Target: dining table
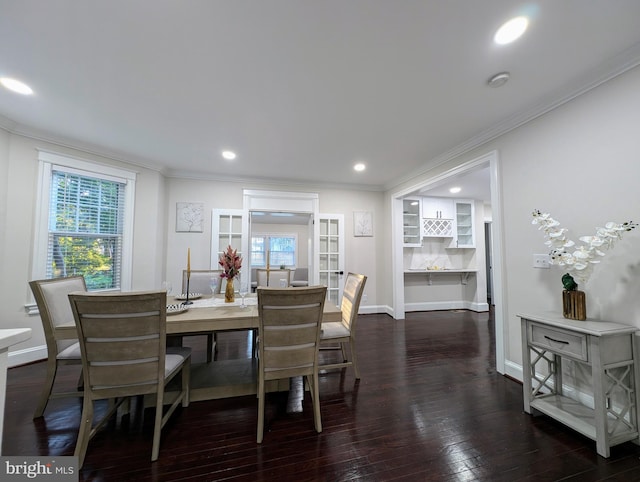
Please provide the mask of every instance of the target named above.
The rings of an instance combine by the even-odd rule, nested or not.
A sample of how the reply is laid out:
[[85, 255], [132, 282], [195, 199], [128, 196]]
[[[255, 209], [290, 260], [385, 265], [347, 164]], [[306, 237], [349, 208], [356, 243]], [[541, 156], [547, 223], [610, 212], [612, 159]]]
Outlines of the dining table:
[[[224, 295], [197, 294], [189, 300], [191, 304], [185, 305], [185, 300], [168, 295], [167, 302], [166, 332], [168, 337], [190, 334], [257, 329], [259, 325], [259, 319], [256, 293], [246, 295], [243, 301], [239, 296], [231, 303], [225, 302]], [[258, 372], [257, 359], [250, 355], [246, 357], [229, 360], [214, 360], [210, 362], [191, 363], [191, 380], [190, 401], [195, 401], [215, 399], [256, 394]], [[341, 309], [331, 302], [326, 302], [324, 306], [323, 322], [341, 321]], [[78, 339], [75, 324], [60, 324], [55, 329], [57, 339]], [[285, 391], [289, 389], [288, 380], [274, 381], [267, 391]]]

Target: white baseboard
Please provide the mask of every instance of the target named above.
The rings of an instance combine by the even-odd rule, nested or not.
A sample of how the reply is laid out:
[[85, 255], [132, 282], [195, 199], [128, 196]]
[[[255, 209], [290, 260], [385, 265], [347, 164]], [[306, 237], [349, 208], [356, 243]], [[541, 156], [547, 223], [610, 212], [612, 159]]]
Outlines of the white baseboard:
[[504, 367], [505, 367], [505, 371], [504, 375], [506, 375], [521, 382], [522, 382], [523, 378], [522, 371], [522, 366], [513, 362], [509, 360], [505, 360]]
[[387, 313], [388, 315], [388, 308], [390, 307], [383, 305], [362, 305], [361, 303], [358, 313], [361, 314], [368, 314]]
[[405, 303], [405, 312], [420, 311], [432, 311], [441, 310], [464, 309], [479, 312], [484, 312], [489, 311], [489, 307], [488, 303], [478, 303], [462, 300], [457, 301], [428, 302], [410, 303]]
[[12, 351], [8, 352], [8, 368], [47, 359], [47, 349], [45, 344], [40, 346], [25, 349]]

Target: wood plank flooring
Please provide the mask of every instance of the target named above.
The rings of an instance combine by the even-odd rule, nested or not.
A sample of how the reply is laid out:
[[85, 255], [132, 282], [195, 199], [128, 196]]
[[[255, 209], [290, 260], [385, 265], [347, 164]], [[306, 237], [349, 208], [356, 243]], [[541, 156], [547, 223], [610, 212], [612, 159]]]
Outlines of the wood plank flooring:
[[[405, 321], [397, 321], [385, 315], [360, 315], [358, 327], [358, 355], [362, 380], [355, 382], [351, 368], [320, 375], [320, 387], [323, 433], [314, 432], [311, 402], [307, 393], [299, 413], [284, 392], [271, 394], [268, 398], [264, 443], [256, 444], [257, 401], [255, 396], [192, 403], [187, 409], [178, 409], [163, 431], [159, 461], [150, 463], [153, 410], [140, 410], [134, 402], [131, 415], [112, 421], [90, 443], [80, 481], [393, 481], [640, 481], [640, 447], [630, 442], [612, 448], [609, 460], [596, 455], [595, 443], [545, 416], [532, 417], [522, 411], [522, 385], [495, 372], [494, 323], [489, 315], [462, 311], [408, 313]], [[51, 401], [42, 419], [32, 420], [37, 394], [44, 376], [44, 362], [9, 369], [3, 455], [73, 455], [81, 409], [80, 399], [63, 399]], [[219, 333], [219, 360], [251, 356], [246, 332]], [[60, 388], [73, 387], [77, 380], [77, 367], [63, 367]], [[194, 360], [204, 360], [205, 337], [188, 338], [194, 349]], [[321, 352], [323, 357], [336, 357], [337, 352]]]

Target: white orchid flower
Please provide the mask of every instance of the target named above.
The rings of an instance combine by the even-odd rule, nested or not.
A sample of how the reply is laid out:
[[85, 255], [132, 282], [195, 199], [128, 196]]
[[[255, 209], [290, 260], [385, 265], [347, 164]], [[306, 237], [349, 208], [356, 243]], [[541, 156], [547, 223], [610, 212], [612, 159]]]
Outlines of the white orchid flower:
[[600, 263], [599, 257], [603, 257], [606, 251], [612, 247], [616, 239], [621, 239], [623, 233], [635, 229], [637, 223], [630, 222], [623, 223], [607, 222], [604, 227], [596, 227], [595, 235], [578, 237], [583, 244], [570, 253], [566, 249], [576, 246], [575, 242], [567, 238], [568, 229], [559, 227], [560, 223], [551, 217], [549, 213], [543, 213], [534, 209], [532, 223], [539, 225], [538, 229], [544, 231], [546, 239], [545, 244], [551, 248], [551, 265], [566, 266], [569, 273], [580, 281], [586, 283], [593, 272], [593, 265]]

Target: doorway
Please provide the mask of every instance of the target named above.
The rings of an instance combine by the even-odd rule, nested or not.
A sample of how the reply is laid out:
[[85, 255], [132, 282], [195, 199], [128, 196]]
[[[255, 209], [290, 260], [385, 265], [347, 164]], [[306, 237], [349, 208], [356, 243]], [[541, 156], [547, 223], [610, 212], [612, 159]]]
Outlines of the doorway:
[[393, 297], [392, 316], [397, 319], [405, 319], [403, 231], [403, 198], [419, 192], [426, 192], [454, 179], [459, 176], [487, 168], [489, 172], [490, 191], [492, 219], [491, 255], [492, 291], [491, 296], [495, 311], [496, 355], [496, 362], [497, 372], [505, 373], [504, 354], [504, 333], [505, 325], [503, 317], [505, 312], [502, 282], [502, 228], [501, 224], [502, 210], [499, 187], [498, 151], [492, 151], [487, 154], [456, 167], [430, 179], [392, 194], [391, 198], [392, 228], [392, 291]]

